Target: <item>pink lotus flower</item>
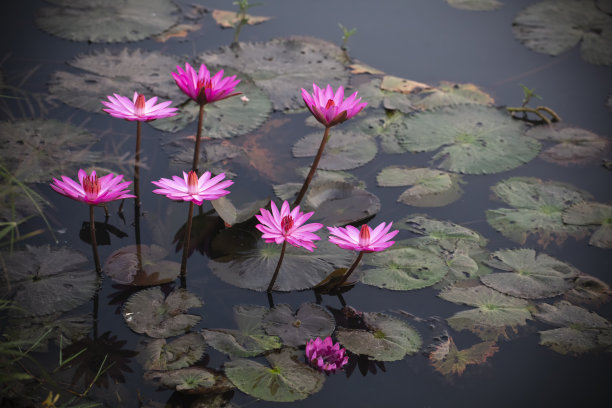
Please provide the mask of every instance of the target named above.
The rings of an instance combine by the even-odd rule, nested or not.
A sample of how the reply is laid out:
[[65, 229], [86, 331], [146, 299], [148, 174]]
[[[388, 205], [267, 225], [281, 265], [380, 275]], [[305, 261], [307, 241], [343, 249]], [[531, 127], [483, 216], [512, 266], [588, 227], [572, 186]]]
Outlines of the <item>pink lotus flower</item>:
[[99, 178], [98, 177], [95, 170], [89, 175], [81, 168], [78, 173], [79, 184], [67, 176], [62, 176], [62, 181], [54, 178], [53, 182], [50, 186], [57, 192], [70, 198], [92, 205], [96, 205], [116, 200], [127, 198], [135, 198], [136, 196], [129, 193], [128, 187], [132, 182], [122, 182], [124, 175], [119, 175], [109, 174]]
[[329, 83], [325, 90], [321, 89], [313, 82], [313, 95], [309, 94], [305, 89], [301, 89], [303, 99], [307, 107], [318, 121], [326, 127], [330, 127], [343, 122], [351, 118], [361, 111], [368, 104], [365, 102], [360, 102], [362, 98], [357, 98], [357, 92], [353, 93], [350, 97], [344, 99], [344, 89], [341, 85], [335, 93]]
[[350, 225], [346, 227], [328, 227], [330, 234], [329, 241], [344, 249], [353, 250], [364, 252], [376, 252], [384, 250], [394, 244], [394, 241], [389, 241], [400, 231], [396, 230], [389, 233], [392, 223], [385, 225], [384, 221], [373, 230], [367, 225], [362, 225], [360, 230]]
[[224, 172], [211, 179], [211, 173], [207, 171], [198, 178], [196, 173], [193, 170], [188, 173], [183, 172], [183, 178], [174, 175], [172, 180], [163, 178], [158, 181], [151, 182], [160, 188], [152, 192], [165, 195], [169, 198], [174, 200], [193, 201], [196, 205], [201, 205], [204, 200], [214, 200], [231, 193], [224, 189], [232, 185], [234, 181], [228, 180], [222, 181], [225, 177]]
[[135, 92], [132, 101], [127, 97], [116, 94], [107, 97], [109, 101], [100, 101], [109, 109], [102, 109], [114, 117], [125, 119], [129, 121], [150, 121], [177, 115], [178, 108], [167, 108], [173, 101], [167, 101], [157, 104], [157, 97], [153, 97], [147, 101], [143, 95]]
[[279, 244], [285, 241], [296, 247], [303, 247], [312, 252], [316, 247], [312, 241], [322, 239], [313, 233], [324, 226], [318, 223], [303, 224], [313, 215], [313, 211], [305, 214], [299, 211], [300, 207], [296, 206], [292, 211], [288, 202], [284, 200], [280, 212], [273, 201], [271, 204], [271, 214], [267, 209], [260, 208], [261, 215], [258, 214], [254, 216], [262, 223], [255, 226], [264, 234], [262, 236], [268, 244], [274, 242]]
[[191, 66], [187, 62], [185, 72], [181, 67], [177, 66], [178, 73], [171, 72], [177, 85], [183, 92], [200, 105], [211, 103], [241, 94], [240, 92], [234, 92], [234, 89], [240, 81], [236, 79], [236, 75], [223, 78], [224, 71], [220, 70], [211, 78], [210, 73], [206, 66], [202, 64], [197, 73]]
[[307, 358], [311, 365], [320, 370], [326, 372], [334, 373], [348, 363], [348, 356], [345, 355], [346, 351], [344, 348], [341, 348], [339, 343], [334, 344], [330, 336], [322, 340], [318, 337], [315, 339], [308, 342], [307, 341], [305, 353]]

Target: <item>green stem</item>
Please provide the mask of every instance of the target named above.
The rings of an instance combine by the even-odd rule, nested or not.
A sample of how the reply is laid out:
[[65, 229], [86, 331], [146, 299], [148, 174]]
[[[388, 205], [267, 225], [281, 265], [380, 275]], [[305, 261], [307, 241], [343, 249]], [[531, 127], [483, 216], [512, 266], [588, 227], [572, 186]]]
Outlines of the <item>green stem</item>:
[[316, 171], [323, 152], [326, 144], [329, 138], [329, 133], [330, 127], [326, 127], [325, 130], [324, 135], [319, 148], [308, 175], [296, 199], [293, 204], [294, 207], [300, 204], [303, 198]]
[[286, 241], [283, 241], [283, 244], [279, 260], [272, 278], [270, 283], [267, 289], [267, 292], [271, 292], [280, 270], [281, 265], [283, 260], [286, 248]]
[[357, 258], [350, 268], [336, 286], [338, 288], [343, 285], [354, 271], [360, 262], [363, 256], [364, 252], [365, 251], [360, 251], [360, 252]]
[[194, 207], [194, 202], [190, 200], [189, 208], [187, 224], [186, 233], [183, 244], [183, 251], [181, 265], [181, 280], [186, 276], [186, 267], [189, 249], [190, 238], [192, 226], [192, 219]]
[[200, 106], [198, 120], [198, 127], [194, 151], [194, 156], [193, 161], [192, 170], [198, 173], [198, 168], [200, 153], [200, 144], [202, 133], [203, 124], [204, 106], [206, 105], [202, 104]]

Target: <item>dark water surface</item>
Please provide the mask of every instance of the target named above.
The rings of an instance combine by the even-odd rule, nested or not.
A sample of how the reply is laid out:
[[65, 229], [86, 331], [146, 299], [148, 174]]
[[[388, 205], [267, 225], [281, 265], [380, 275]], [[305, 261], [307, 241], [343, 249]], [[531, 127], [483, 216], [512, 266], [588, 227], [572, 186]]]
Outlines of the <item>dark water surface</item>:
[[[294, 35], [309, 35], [340, 44], [341, 33], [337, 23], [359, 30], [349, 41], [350, 56], [390, 74], [433, 85], [443, 80], [475, 84], [492, 95], [498, 105], [519, 106], [523, 95], [519, 83], [527, 85], [545, 98], [541, 103], [553, 108], [565, 122], [609, 138], [612, 133], [612, 114], [604, 104], [612, 89], [612, 68], [591, 65], [581, 60], [578, 47], [556, 58], [536, 53], [521, 45], [512, 35], [511, 22], [518, 12], [535, 1], [507, 0], [501, 9], [490, 12], [470, 12], [450, 8], [444, 0], [310, 0], [264, 0], [264, 5], [251, 9], [251, 14], [273, 16], [272, 21], [243, 29], [240, 41], [261, 41]], [[499, 351], [484, 364], [469, 366], [464, 375], [447, 378], [433, 370], [424, 351], [437, 333], [426, 324], [407, 319], [423, 337], [423, 351], [400, 361], [385, 363], [363, 376], [357, 368], [348, 377], [344, 372], [328, 377], [321, 391], [291, 405], [297, 407], [516, 407], [580, 407], [601, 406], [609, 400], [611, 353], [589, 353], [579, 356], [561, 355], [539, 344], [539, 331], [551, 327], [537, 322], [529, 322], [513, 339], [498, 342]], [[464, 176], [463, 197], [448, 206], [437, 208], [414, 208], [395, 202], [400, 189], [376, 187], [376, 173], [390, 164], [407, 164], [405, 157], [380, 153], [375, 160], [351, 172], [368, 184], [368, 190], [379, 196], [383, 207], [371, 223], [398, 220], [414, 212], [472, 227], [489, 239], [488, 250], [520, 247], [486, 224], [485, 209], [507, 206], [492, 199], [490, 187], [501, 180], [520, 175], [571, 183], [593, 194], [595, 202], [612, 203], [611, 175], [599, 162], [580, 166], [558, 166], [537, 158], [522, 167], [496, 175]], [[36, 10], [46, 4], [42, 1], [28, 0], [2, 3], [0, 7], [1, 69], [7, 82], [20, 80], [20, 73], [39, 67], [22, 87], [28, 91], [46, 93], [50, 72], [66, 69], [66, 62], [79, 54], [105, 48], [122, 49], [126, 44], [113, 45], [76, 43], [53, 37], [37, 29], [32, 21]], [[269, 305], [265, 294], [227, 285], [210, 272], [207, 258], [196, 252], [189, 260], [188, 289], [204, 300], [203, 308], [191, 311], [204, 316], [196, 328], [234, 328], [232, 306], [238, 304]], [[142, 239], [145, 244], [153, 242], [158, 215], [173, 233], [184, 223], [187, 206], [171, 203], [166, 198], [152, 194], [150, 181], [171, 176], [167, 157], [156, 141], [161, 132], [144, 125], [143, 149], [149, 169], [141, 171], [141, 188], [143, 199]], [[400, 309], [422, 318], [438, 316], [441, 320], [467, 308], [439, 299], [434, 288], [403, 292], [387, 291], [359, 284], [344, 296], [347, 304], [361, 311], [386, 312]], [[132, 358], [128, 370], [123, 371], [125, 382], [92, 390], [93, 398], [102, 400], [110, 406], [138, 406], [137, 395], [148, 401], [187, 403], [179, 397], [144, 380], [142, 366]], [[552, 244], [543, 250], [535, 240], [528, 240], [524, 247], [540, 250], [612, 285], [611, 251], [588, 246], [588, 238], [577, 241], [570, 237], [561, 245]], [[208, 13], [202, 20], [203, 28], [181, 40], [172, 39], [162, 44], [149, 40], [127, 44], [131, 48], [162, 50], [165, 54], [192, 57], [232, 42], [233, 31], [218, 28]], [[99, 293], [98, 333], [110, 332], [124, 343], [123, 350], [137, 350], [146, 336], [133, 333], [125, 324], [120, 312], [121, 303], [132, 293], [105, 278]], [[54, 194], [46, 185], [36, 188], [56, 206], [48, 215], [63, 244], [90, 256], [91, 248], [77, 235], [87, 217], [87, 206]], [[59, 103], [45, 117], [82, 124], [93, 133], [110, 132], [114, 142], [125, 141], [126, 150], [132, 152], [135, 125], [103, 115], [94, 115]], [[263, 143], [278, 152], [278, 157], [308, 167], [311, 159], [291, 159], [290, 146], [313, 130], [302, 125], [308, 114], [291, 115], [289, 121], [265, 134]], [[245, 167], [235, 179], [231, 197], [239, 204], [273, 195], [272, 184], [252, 168]], [[129, 235], [99, 248], [102, 261], [117, 248], [134, 243], [132, 204], [125, 206], [126, 223], [116, 215], [117, 203], [112, 203], [110, 223]], [[312, 291], [273, 294], [275, 304], [288, 303], [294, 310], [305, 302], [315, 301]], [[259, 401], [237, 390], [231, 402], [240, 407], [267, 407], [279, 404]], [[480, 341], [473, 333], [451, 331], [457, 346], [465, 348]], [[220, 368], [228, 357], [208, 347], [209, 367]], [[199, 2], [208, 9], [234, 9], [230, 1]], [[412, 166], [426, 166], [432, 154], [415, 154]], [[325, 296], [322, 305], [337, 309], [341, 307], [338, 298]], [[612, 305], [606, 304], [593, 310], [610, 320]], [[38, 244], [51, 242], [49, 235], [28, 242]], [[94, 307], [92, 302], [78, 309], [86, 313]], [[284, 114], [276, 112], [268, 120], [284, 118]], [[173, 250], [172, 237], [167, 237], [166, 248]], [[279, 175], [278, 183], [296, 178]], [[99, 147], [108, 147], [110, 140], [101, 140]], [[97, 221], [103, 221], [102, 211], [96, 213]]]

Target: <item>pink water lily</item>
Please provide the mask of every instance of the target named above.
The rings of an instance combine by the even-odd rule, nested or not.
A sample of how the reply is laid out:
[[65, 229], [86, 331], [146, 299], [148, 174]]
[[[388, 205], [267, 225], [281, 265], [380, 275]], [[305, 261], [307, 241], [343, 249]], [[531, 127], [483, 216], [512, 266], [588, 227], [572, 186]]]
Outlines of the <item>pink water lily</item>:
[[171, 72], [178, 87], [188, 96], [199, 104], [203, 105], [221, 100], [237, 95], [242, 93], [233, 91], [240, 81], [236, 79], [236, 75], [227, 77], [223, 77], [224, 70], [218, 71], [212, 78], [206, 66], [202, 64], [197, 73], [194, 68], [187, 62], [185, 71], [179, 66], [177, 66], [178, 73]]
[[92, 205], [97, 205], [116, 200], [127, 198], [135, 198], [136, 196], [129, 193], [128, 187], [132, 181], [122, 181], [124, 176], [120, 175], [108, 174], [102, 177], [98, 177], [95, 170], [88, 176], [85, 170], [81, 169], [78, 172], [78, 183], [70, 178], [65, 176], [61, 176], [62, 180], [54, 179], [51, 188], [57, 192], [70, 198]]
[[260, 210], [261, 214], [254, 215], [261, 224], [257, 224], [256, 228], [263, 233], [262, 236], [266, 242], [280, 244], [285, 241], [296, 247], [302, 247], [312, 252], [315, 247], [313, 241], [322, 239], [313, 232], [322, 228], [324, 224], [316, 223], [305, 224], [308, 219], [313, 215], [313, 212], [305, 213], [300, 212], [300, 207], [296, 206], [292, 211], [288, 202], [284, 201], [279, 212], [274, 202], [271, 203], [271, 212], [262, 208]]
[[308, 360], [312, 366], [324, 372], [334, 373], [348, 363], [348, 356], [345, 355], [346, 351], [344, 348], [340, 348], [340, 343], [333, 343], [331, 337], [328, 337], [323, 340], [318, 337], [315, 339], [307, 342], [305, 352]]
[[394, 244], [394, 241], [390, 241], [399, 231], [397, 230], [389, 232], [392, 222], [387, 225], [383, 222], [373, 230], [367, 225], [362, 225], [360, 230], [350, 225], [343, 227], [328, 227], [330, 234], [329, 241], [344, 249], [353, 250], [363, 252], [376, 252], [384, 250]]
[[198, 205], [202, 205], [203, 201], [208, 200], [215, 200], [230, 193], [230, 192], [224, 189], [230, 186], [235, 182], [228, 180], [224, 180], [226, 174], [222, 173], [212, 178], [211, 173], [207, 171], [198, 178], [195, 170], [188, 173], [183, 172], [183, 178], [176, 176], [172, 176], [172, 180], [163, 178], [158, 181], [151, 182], [159, 188], [152, 192], [165, 195], [171, 199], [176, 200], [191, 201]]
[[100, 102], [108, 108], [103, 110], [112, 116], [130, 121], [148, 121], [175, 116], [179, 108], [168, 107], [173, 101], [167, 101], [157, 104], [158, 97], [153, 97], [147, 101], [143, 94], [134, 93], [132, 100], [127, 97], [116, 94], [112, 96], [107, 96], [108, 100]]
[[308, 108], [317, 120], [326, 127], [330, 127], [343, 122], [351, 118], [361, 111], [368, 104], [365, 102], [361, 102], [361, 98], [357, 98], [357, 91], [344, 100], [344, 88], [340, 85], [335, 93], [330, 84], [323, 90], [313, 83], [313, 91], [312, 96], [309, 92], [302, 88], [302, 96], [305, 103]]

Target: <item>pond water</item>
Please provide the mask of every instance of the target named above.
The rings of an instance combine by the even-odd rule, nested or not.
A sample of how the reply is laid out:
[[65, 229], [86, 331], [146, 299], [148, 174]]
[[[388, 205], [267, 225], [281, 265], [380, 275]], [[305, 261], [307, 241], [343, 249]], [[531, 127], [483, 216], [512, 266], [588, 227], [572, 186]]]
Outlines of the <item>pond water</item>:
[[[211, 61], [254, 77], [243, 80], [249, 102], [210, 108], [213, 130], [204, 130], [203, 149], [208, 145], [233, 157], [211, 157], [200, 168], [234, 173], [229, 199], [238, 207], [275, 196], [274, 186], [304, 180], [296, 169], [310, 166], [313, 157], [293, 157], [294, 145], [307, 135], [316, 134], [315, 150], [322, 133], [301, 103], [300, 88], [313, 83], [351, 86], [370, 106], [359, 115], [331, 129], [333, 133], [363, 140], [352, 156], [372, 156], [347, 171], [378, 199], [351, 196], [328, 211], [342, 214], [378, 200], [380, 207], [367, 214], [370, 226], [392, 221], [400, 229], [395, 247], [420, 249], [408, 274], [422, 285], [413, 290], [382, 290], [366, 278], [376, 257], [367, 254], [357, 273], [363, 281], [339, 296], [319, 295], [312, 290], [275, 291], [271, 297], [248, 280], [260, 269], [227, 263], [226, 256], [258, 243], [251, 225], [228, 230], [206, 201], [194, 226], [197, 248], [187, 261], [187, 276], [159, 286], [165, 295], [182, 286], [204, 303], [187, 311], [202, 318], [189, 331], [197, 333], [207, 329], [235, 329], [234, 310], [238, 304], [250, 311], [286, 304], [295, 312], [304, 303], [320, 303], [336, 320], [335, 339], [346, 335], [348, 307], [364, 313], [383, 313], [412, 326], [421, 339], [416, 349], [393, 361], [377, 361], [353, 354], [344, 370], [326, 377], [319, 391], [289, 404], [296, 407], [325, 406], [559, 406], [595, 406], [608, 399], [612, 343], [610, 290], [588, 303], [574, 296], [579, 272], [612, 284], [609, 230], [600, 247], [588, 243], [597, 228], [610, 226], [611, 170], [601, 164], [610, 157], [606, 146], [612, 131], [612, 68], [586, 62], [578, 45], [557, 56], [534, 52], [517, 40], [511, 27], [516, 16], [537, 1], [514, 0], [491, 12], [454, 9], [445, 0], [373, 1], [358, 0], [306, 1], [269, 0], [249, 10], [249, 14], [273, 17], [261, 24], [241, 28], [242, 51], [230, 50], [235, 31], [217, 26], [212, 10], [236, 10], [231, 1], [176, 1], [181, 10], [173, 14], [193, 32], [161, 42], [150, 38], [113, 44], [69, 40], [50, 35], [34, 22], [42, 8], [70, 3], [28, 0], [2, 3], [0, 16], [2, 93], [0, 162], [47, 201], [44, 212], [53, 234], [35, 210], [19, 214], [33, 217], [18, 227], [22, 234], [41, 229], [41, 233], [15, 243], [12, 251], [24, 253], [27, 246], [77, 251], [87, 258], [82, 269], [94, 269], [86, 206], [52, 192], [47, 183], [62, 175], [75, 178], [79, 167], [90, 168], [82, 152], [99, 152], [91, 166], [134, 177], [135, 124], [103, 114], [100, 100], [116, 90], [103, 88], [110, 83], [122, 84], [174, 59], [178, 65]], [[40, 405], [50, 390], [61, 395], [57, 405], [95, 402], [108, 406], [271, 406], [269, 402], [237, 389], [224, 395], [228, 401], [196, 401], [197, 397], [170, 390], [149, 379], [141, 359], [153, 338], [133, 331], [126, 321], [125, 304], [147, 288], [119, 284], [104, 274], [98, 289], [73, 307], [50, 308], [54, 319], [73, 318], [83, 335], [63, 352], [64, 358], [86, 348], [80, 357], [57, 370], [58, 345], [50, 341], [48, 351], [30, 353], [54, 379], [47, 380], [28, 362], [3, 368], [35, 370], [38, 380], [3, 390], [6, 406], [22, 406], [25, 394]], [[111, 203], [106, 225], [102, 208], [94, 209], [98, 231], [108, 231], [107, 243], [98, 235], [98, 251], [103, 266], [114, 251], [137, 243], [166, 249], [167, 268], [176, 271], [182, 255], [173, 237], [184, 227], [188, 206], [152, 193], [152, 182], [188, 169], [197, 122], [186, 120], [177, 132], [163, 131], [164, 119], [143, 125], [142, 164], [140, 171], [141, 217], [135, 217], [133, 200]], [[25, 149], [7, 147], [11, 123], [32, 119], [55, 120], [81, 127], [96, 136], [78, 145], [58, 170], [53, 159], [19, 156]], [[528, 136], [505, 110], [495, 111], [494, 106], [522, 106], [522, 84], [537, 93], [528, 106], [546, 105], [559, 115], [563, 126], [591, 132], [583, 145], [595, 147], [578, 163], [576, 150], [546, 154], [555, 142], [534, 140], [541, 123]], [[306, 49], [324, 49], [322, 67], [328, 67], [343, 39], [338, 24], [358, 30], [347, 42], [351, 59], [377, 69], [381, 74], [351, 74], [347, 64], [332, 74], [289, 64], [282, 74], [257, 62], [241, 63], [240, 52], [267, 55], [271, 65], [302, 46], [286, 45], [288, 36], [312, 36], [327, 43], [308, 40]], [[378, 175], [390, 166], [447, 170], [444, 181], [461, 179], [458, 196], [438, 195], [418, 207], [397, 201], [410, 184], [382, 187]], [[521, 154], [493, 139], [480, 142], [494, 159], [460, 160], [456, 150], [434, 159], [443, 145], [461, 146], [458, 138], [425, 148], [429, 139], [467, 127], [515, 127]], [[378, 82], [385, 74], [444, 88], [442, 81], [476, 86], [467, 90], [468, 100], [442, 101], [432, 113], [425, 101], [390, 91], [382, 92]], [[472, 239], [479, 234], [488, 241], [476, 244], [438, 235], [441, 245], [415, 244], [417, 214], [469, 228]], [[15, 331], [15, 327], [42, 317], [51, 285], [41, 292], [19, 292], [20, 300], [40, 296], [39, 309], [20, 317], [9, 311], [2, 316], [0, 330], [14, 340], [34, 339], [39, 332]], [[521, 284], [481, 277], [480, 273], [524, 272], [532, 253], [521, 248], [554, 258], [537, 265], [547, 284], [562, 286], [537, 292], [538, 280]], [[451, 338], [461, 351], [480, 343], [482, 351], [458, 357], [470, 360], [462, 373], [443, 373], [454, 361], [447, 355], [446, 366], [434, 366], [435, 352]], [[83, 72], [104, 71], [104, 55], [117, 55], [156, 52], [155, 57], [124, 68], [111, 68], [93, 79]], [[568, 213], [583, 202], [600, 204], [608, 213], [586, 226], [570, 224]], [[221, 370], [233, 364], [230, 356], [209, 344], [203, 357], [191, 365]], [[444, 268], [474, 272], [470, 285], [421, 276], [420, 265], [434, 275]], [[504, 309], [487, 322], [456, 317], [459, 312], [489, 307]], [[160, 99], [180, 97], [167, 70], [165, 79], [151, 81], [148, 90], [168, 90]], [[565, 212], [566, 222], [532, 231], [546, 212]], [[518, 294], [502, 301], [484, 301], [468, 288]], [[495, 225], [495, 209], [534, 210], [525, 218], [501, 218]], [[2, 292], [6, 297], [18, 283], [4, 265]], [[11, 263], [7, 236], [2, 238], [2, 264]], [[99, 367], [113, 363], [97, 383], [87, 390]], [[61, 262], [76, 262], [77, 254], [52, 258], [62, 272]], [[341, 147], [330, 146], [327, 153], [341, 151], [329, 164], [346, 160]], [[50, 140], [40, 151], [68, 150]], [[411, 137], [392, 132], [394, 117]], [[32, 133], [15, 131], [13, 143], [18, 144]], [[0, 222], [10, 219], [5, 197]], [[262, 352], [248, 360], [267, 364]], [[517, 163], [503, 167], [509, 156], [520, 156]], [[463, 300], [450, 302], [452, 286]], [[403, 146], [403, 152], [391, 152], [392, 141]], [[299, 275], [300, 262], [293, 259], [295, 270], [281, 270]], [[78, 286], [60, 297], [78, 297]], [[55, 130], [54, 139], [75, 130]], [[355, 254], [343, 255], [346, 268]], [[598, 2], [599, 7], [610, 10], [608, 1]], [[362, 225], [364, 217], [355, 217], [353, 224]], [[240, 125], [222, 127], [233, 119]], [[60, 22], [64, 33], [73, 29]], [[523, 221], [524, 230], [511, 227]], [[250, 326], [261, 324], [243, 317]], [[99, 58], [83, 62], [83, 55]], [[562, 326], [566, 332], [549, 332]]]

